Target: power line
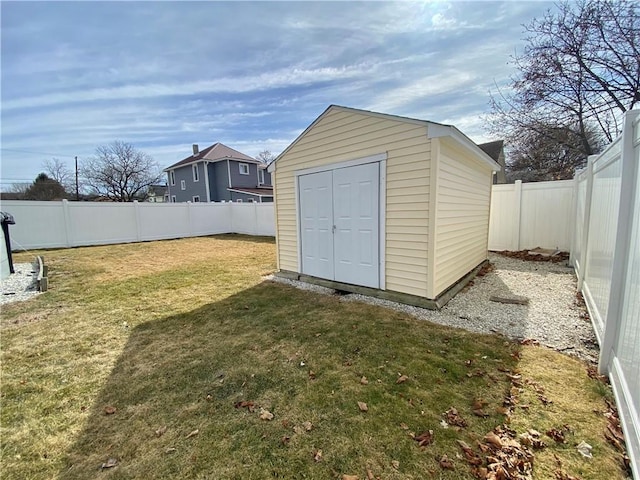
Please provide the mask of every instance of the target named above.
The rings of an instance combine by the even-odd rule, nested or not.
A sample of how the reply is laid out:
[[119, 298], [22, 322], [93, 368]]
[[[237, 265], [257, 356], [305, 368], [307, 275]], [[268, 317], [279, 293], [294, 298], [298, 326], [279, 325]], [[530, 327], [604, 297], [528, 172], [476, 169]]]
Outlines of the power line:
[[4, 151], [20, 153], [24, 153], [42, 155], [46, 155], [56, 157], [60, 157], [73, 158], [76, 156], [72, 155], [69, 155], [59, 154], [48, 152], [42, 152], [23, 150], [4, 148], [0, 148], [0, 150]]

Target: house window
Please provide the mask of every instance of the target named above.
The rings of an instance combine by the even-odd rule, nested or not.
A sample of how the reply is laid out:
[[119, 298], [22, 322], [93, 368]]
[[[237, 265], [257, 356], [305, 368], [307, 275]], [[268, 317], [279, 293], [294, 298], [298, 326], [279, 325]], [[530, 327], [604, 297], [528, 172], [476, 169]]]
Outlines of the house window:
[[175, 184], [175, 173], [172, 169], [169, 173], [170, 179], [170, 183], [173, 187]]
[[172, 203], [176, 203], [176, 196], [174, 195], [171, 196], [171, 201]]
[[194, 182], [198, 182], [199, 180], [199, 173], [197, 164], [193, 164], [195, 165], [192, 165], [193, 179]]
[[240, 163], [239, 166], [239, 170], [240, 174], [245, 175], [249, 175], [249, 165], [245, 163]]
[[261, 185], [265, 183], [265, 180], [264, 169], [259, 169], [258, 172], [258, 181]]
[[243, 201], [244, 200], [240, 198], [235, 201], [238, 203], [242, 203]]
[[255, 200], [252, 198], [251, 198], [247, 200], [249, 201], [247, 202], [251, 203], [255, 203]]
[[181, 180], [181, 190], [186, 190], [186, 182], [185, 180]]
[[192, 199], [194, 203], [199, 203], [200, 201], [200, 197], [198, 196], [193, 196]]

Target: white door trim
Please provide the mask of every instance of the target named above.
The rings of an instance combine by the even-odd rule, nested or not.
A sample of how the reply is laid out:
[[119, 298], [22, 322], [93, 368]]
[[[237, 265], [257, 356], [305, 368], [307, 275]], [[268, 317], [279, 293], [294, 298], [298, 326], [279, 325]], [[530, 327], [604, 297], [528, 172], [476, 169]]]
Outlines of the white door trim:
[[382, 153], [346, 161], [340, 162], [304, 169], [298, 170], [294, 172], [294, 190], [296, 210], [296, 220], [297, 224], [296, 233], [297, 257], [298, 273], [302, 273], [301, 225], [301, 219], [299, 187], [299, 176], [309, 174], [370, 163], [379, 162], [379, 223], [379, 252], [378, 256], [379, 266], [379, 290], [386, 290], [386, 165], [388, 155], [386, 151]]
[[332, 170], [354, 166], [362, 165], [362, 164], [386, 161], [387, 157], [387, 152], [384, 153], [358, 158], [352, 160], [334, 163], [300, 170], [295, 171], [294, 174], [296, 176], [317, 173], [329, 170]]

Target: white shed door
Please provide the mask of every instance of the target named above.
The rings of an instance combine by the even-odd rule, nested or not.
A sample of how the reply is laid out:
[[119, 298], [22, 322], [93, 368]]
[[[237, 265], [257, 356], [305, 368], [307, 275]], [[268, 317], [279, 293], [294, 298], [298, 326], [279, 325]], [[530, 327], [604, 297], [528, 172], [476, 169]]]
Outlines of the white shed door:
[[332, 172], [328, 171], [299, 177], [300, 214], [301, 226], [302, 260], [302, 273], [326, 279], [334, 279], [333, 225], [333, 206], [331, 201], [332, 193]]
[[301, 232], [302, 273], [336, 281], [375, 288], [379, 286], [379, 162], [299, 176]]

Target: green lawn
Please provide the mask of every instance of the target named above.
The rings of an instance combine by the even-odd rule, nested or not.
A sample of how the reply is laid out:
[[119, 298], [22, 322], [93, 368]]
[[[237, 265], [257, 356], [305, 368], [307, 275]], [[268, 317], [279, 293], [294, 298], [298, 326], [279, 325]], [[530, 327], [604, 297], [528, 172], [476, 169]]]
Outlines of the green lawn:
[[[534, 479], [556, 478], [559, 458], [562, 470], [583, 479], [624, 479], [618, 455], [604, 440], [606, 387], [587, 376], [582, 363], [543, 348], [517, 345], [497, 336], [480, 335], [434, 325], [390, 310], [306, 292], [261, 279], [275, 269], [274, 242], [240, 235], [170, 241], [60, 250], [42, 252], [49, 267], [49, 292], [29, 301], [2, 308], [1, 457], [2, 479], [55, 478], [225, 478], [234, 479], [299, 478], [410, 478], [475, 479], [457, 440], [463, 440], [485, 459], [478, 444], [486, 434], [507, 421], [516, 433], [539, 429], [548, 447], [534, 453]], [[468, 425], [443, 427], [443, 413], [453, 406]], [[568, 424], [567, 444], [557, 444], [543, 432]], [[593, 445], [593, 460], [582, 459], [575, 447], [582, 439]], [[433, 430], [433, 441], [422, 446], [412, 437]], [[516, 403], [508, 420], [503, 402], [511, 394]], [[451, 460], [453, 471], [441, 468], [443, 454]], [[543, 388], [549, 404], [539, 401], [535, 388]], [[35, 253], [15, 255], [17, 261], [30, 261]], [[509, 374], [522, 375], [515, 385]], [[368, 411], [361, 411], [357, 402], [366, 403]], [[111, 460], [115, 467], [100, 468]]]

